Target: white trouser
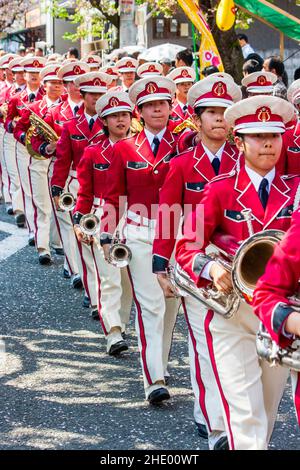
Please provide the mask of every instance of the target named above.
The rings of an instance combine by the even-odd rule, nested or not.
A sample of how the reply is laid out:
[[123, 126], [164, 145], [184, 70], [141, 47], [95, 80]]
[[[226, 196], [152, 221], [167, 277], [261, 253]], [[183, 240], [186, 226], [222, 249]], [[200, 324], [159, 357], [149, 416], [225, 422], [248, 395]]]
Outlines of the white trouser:
[[281, 367], [273, 368], [265, 361], [259, 359], [256, 352], [256, 333], [260, 322], [247, 304], [241, 303], [239, 310], [232, 318], [226, 319], [212, 311], [208, 311], [205, 318], [205, 329], [206, 339], [212, 365], [218, 385], [222, 404], [223, 415], [230, 448], [238, 450], [262, 450], [267, 448], [274, 426], [279, 405], [288, 376], [288, 369]]
[[9, 177], [10, 185], [10, 190], [13, 210], [15, 211], [24, 212], [24, 207], [21, 188], [19, 175], [17, 167], [16, 158], [16, 141], [13, 135], [7, 132], [4, 134], [3, 147], [3, 153], [7, 171]]
[[17, 141], [16, 160], [17, 166], [21, 187], [24, 207], [24, 211], [27, 223], [28, 229], [30, 233], [34, 233], [34, 212], [32, 200], [32, 194], [30, 185], [29, 174], [29, 169], [30, 157], [25, 146], [18, 142]]
[[[41, 160], [31, 157], [30, 156], [29, 173], [30, 184], [32, 192], [32, 199], [34, 210], [35, 237], [37, 249], [43, 249], [50, 253], [50, 240], [52, 245], [55, 249], [61, 247], [61, 241], [57, 231], [52, 212], [51, 200], [49, 191], [48, 174], [49, 167], [51, 159]], [[54, 227], [52, 231], [50, 230], [51, 226]]]
[[204, 323], [207, 310], [200, 302], [191, 296], [188, 296], [183, 299], [183, 306], [186, 320], [189, 332], [189, 354], [191, 382], [195, 398], [194, 407], [194, 418], [196, 422], [205, 423], [209, 432], [216, 431], [225, 431], [225, 427], [218, 387], [215, 378], [210, 359], [204, 328]]
[[[98, 280], [99, 289], [98, 292], [98, 308], [101, 324], [105, 335], [107, 335], [112, 327], [116, 326], [122, 328], [128, 323], [132, 304], [132, 289], [128, 273], [127, 268], [117, 268], [105, 261], [103, 250], [99, 243], [98, 248], [93, 244], [92, 251], [94, 257]], [[94, 211], [100, 221], [102, 214], [102, 208], [99, 208]]]
[[[62, 241], [65, 257], [65, 268], [69, 268], [68, 269], [71, 275], [80, 273], [79, 272], [76, 237], [73, 229], [73, 225], [71, 212], [57, 211], [54, 204], [53, 200], [51, 197], [52, 208], [57, 230]], [[52, 159], [49, 169], [49, 182], [51, 179], [53, 172], [54, 161]], [[74, 178], [69, 176], [66, 183], [65, 190], [66, 192], [70, 192], [69, 184]], [[74, 193], [74, 198], [76, 195]]]
[[137, 334], [142, 366], [146, 399], [153, 388], [152, 385], [157, 381], [164, 380], [164, 376], [166, 372], [171, 344], [173, 331], [175, 325], [178, 308], [179, 299], [165, 299], [161, 288], [158, 282], [156, 274], [152, 274], [152, 247], [155, 234], [155, 227], [140, 227], [128, 224], [125, 229], [126, 243], [132, 252], [132, 259], [129, 266], [129, 271], [133, 288], [133, 295], [136, 306], [136, 319], [135, 323]]
[[[75, 246], [77, 257], [77, 261], [81, 278], [85, 288], [86, 292], [90, 299], [91, 306], [97, 306], [98, 300], [98, 281], [96, 271], [95, 263], [91, 247], [85, 244], [78, 242], [76, 237], [74, 234], [73, 223], [70, 228], [75, 238]], [[76, 199], [78, 193], [79, 185], [78, 181], [73, 172], [70, 172], [71, 176], [69, 179], [66, 189], [66, 191], [71, 192]], [[70, 219], [72, 214], [69, 214]]]
[[9, 204], [11, 203], [10, 182], [9, 176], [7, 170], [6, 164], [4, 156], [4, 136], [6, 133], [2, 125], [0, 127], [0, 158], [1, 172], [2, 186], [2, 190], [5, 202], [5, 203]]

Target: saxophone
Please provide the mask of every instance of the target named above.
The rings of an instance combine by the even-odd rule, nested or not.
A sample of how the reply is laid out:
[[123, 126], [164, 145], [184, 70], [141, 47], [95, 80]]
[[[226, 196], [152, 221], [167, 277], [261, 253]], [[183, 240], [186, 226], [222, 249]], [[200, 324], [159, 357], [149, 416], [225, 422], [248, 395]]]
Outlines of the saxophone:
[[33, 150], [31, 143], [31, 138], [34, 136], [40, 135], [44, 138], [47, 143], [54, 142], [58, 141], [59, 137], [53, 129], [44, 120], [31, 110], [31, 114], [29, 118], [31, 124], [26, 134], [25, 143], [28, 153], [34, 158], [40, 160], [46, 160], [47, 158], [42, 156], [38, 153]]

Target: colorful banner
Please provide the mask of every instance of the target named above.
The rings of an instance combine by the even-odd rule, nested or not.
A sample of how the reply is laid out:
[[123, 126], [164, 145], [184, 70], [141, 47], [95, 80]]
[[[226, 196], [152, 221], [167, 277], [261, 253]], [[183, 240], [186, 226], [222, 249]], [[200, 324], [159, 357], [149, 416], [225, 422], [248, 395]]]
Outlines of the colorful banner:
[[179, 4], [187, 16], [201, 34], [201, 42], [200, 46], [199, 53], [200, 64], [201, 70], [207, 66], [213, 65], [218, 67], [219, 71], [224, 71], [224, 69], [221, 58], [216, 45], [208, 24], [206, 21], [202, 11], [201, 11], [196, 0], [178, 0]]

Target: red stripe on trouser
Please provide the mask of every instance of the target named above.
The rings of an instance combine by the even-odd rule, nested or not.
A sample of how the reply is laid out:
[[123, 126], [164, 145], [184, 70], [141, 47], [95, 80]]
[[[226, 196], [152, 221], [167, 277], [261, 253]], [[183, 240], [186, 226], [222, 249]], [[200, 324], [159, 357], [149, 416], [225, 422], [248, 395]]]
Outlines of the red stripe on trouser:
[[31, 175], [29, 167], [31, 165], [32, 161], [32, 157], [30, 157], [30, 162], [28, 168], [28, 174], [30, 187], [31, 193], [32, 204], [34, 211], [34, 222], [35, 228], [34, 237], [35, 235], [36, 248], [39, 248], [37, 242], [38, 227], [37, 222], [37, 207], [34, 201], [33, 194], [32, 183], [31, 179]]
[[144, 372], [148, 381], [149, 385], [152, 385], [152, 379], [151, 379], [147, 364], [146, 357], [147, 342], [146, 339], [144, 327], [142, 316], [142, 311], [139, 303], [136, 297], [132, 278], [129, 267], [127, 267], [129, 277], [132, 288], [133, 297], [137, 310], [138, 319], [140, 336], [141, 344], [142, 344], [141, 357], [142, 359]]
[[196, 375], [196, 379], [199, 390], [199, 404], [203, 415], [206, 421], [206, 423], [210, 432], [212, 431], [205, 403], [205, 396], [206, 392], [204, 384], [201, 377], [201, 371], [199, 355], [197, 349], [197, 345], [195, 337], [188, 316], [184, 299], [182, 299], [182, 303], [186, 320], [191, 338], [194, 351], [194, 358]]
[[[83, 273], [83, 282], [85, 290], [89, 298], [90, 299], [91, 299], [89, 290], [88, 286], [87, 275], [87, 270], [85, 262], [83, 256], [82, 252], [82, 248], [81, 243], [77, 240], [77, 236], [76, 239], [76, 240], [80, 256], [82, 265]], [[71, 218], [71, 215], [70, 216]]]
[[296, 412], [297, 419], [299, 426], [300, 424], [300, 382], [299, 371], [297, 374], [297, 383], [295, 389], [295, 395], [294, 400]]
[[97, 264], [94, 252], [93, 245], [92, 243], [91, 247], [91, 251], [94, 261], [95, 268], [97, 276], [98, 282], [98, 313], [100, 321], [104, 334], [107, 336], [108, 333], [105, 327], [102, 314], [101, 295], [101, 279], [99, 273]]
[[221, 398], [222, 404], [225, 411], [227, 424], [228, 424], [228, 428], [230, 436], [230, 446], [231, 450], [234, 450], [234, 442], [233, 435], [230, 422], [230, 412], [228, 403], [223, 392], [218, 372], [216, 364], [214, 352], [213, 347], [213, 338], [211, 333], [209, 329], [209, 326], [214, 316], [214, 312], [212, 310], [208, 310], [207, 314], [205, 319], [204, 326], [206, 337], [210, 358], [213, 370], [218, 387]]

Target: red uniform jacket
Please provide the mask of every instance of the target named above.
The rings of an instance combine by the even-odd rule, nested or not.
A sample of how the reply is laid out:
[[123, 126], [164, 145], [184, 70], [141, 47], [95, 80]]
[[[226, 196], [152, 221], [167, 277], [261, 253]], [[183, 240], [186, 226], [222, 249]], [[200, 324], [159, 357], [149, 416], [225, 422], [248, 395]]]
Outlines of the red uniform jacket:
[[82, 215], [90, 213], [93, 205], [94, 198], [99, 198], [99, 206], [104, 199], [107, 189], [107, 177], [112, 159], [112, 152], [113, 148], [110, 143], [109, 138], [104, 135], [103, 140], [96, 144], [88, 146], [84, 151], [83, 155], [77, 167], [77, 176], [79, 184], [79, 188], [74, 215], [75, 222], [78, 223]]
[[292, 220], [292, 224], [282, 241], [276, 248], [272, 257], [267, 266], [264, 276], [259, 281], [254, 296], [253, 304], [255, 313], [259, 316], [274, 340], [282, 347], [286, 347], [292, 341], [282, 334], [282, 328], [289, 314], [294, 310], [289, 304], [287, 298], [295, 294], [299, 290], [300, 268], [300, 252], [299, 248], [300, 232], [300, 210], [298, 209], [294, 214]]
[[[113, 158], [107, 180], [108, 191], [106, 195], [106, 201], [104, 207], [104, 216], [102, 226], [102, 231], [111, 234], [113, 233], [121, 217], [120, 211], [119, 200], [120, 196], [127, 196], [128, 209], [134, 212], [141, 212], [142, 216], [152, 219], [156, 217], [156, 212], [159, 199], [159, 192], [164, 182], [169, 169], [169, 162], [173, 156], [176, 144], [176, 138], [167, 128], [161, 141], [156, 157], [155, 158], [144, 130], [135, 136], [116, 143], [113, 149]], [[108, 209], [112, 206], [115, 208], [116, 216]], [[143, 206], [138, 208], [136, 205]]]
[[[200, 142], [195, 148], [191, 149], [171, 160], [170, 165], [170, 169], [162, 188], [160, 192], [159, 201], [160, 204], [157, 219], [159, 223], [156, 228], [156, 235], [153, 248], [153, 272], [163, 272], [167, 266], [175, 245], [179, 224], [179, 218], [182, 212], [185, 220], [189, 214], [201, 201], [206, 184], [216, 176], [214, 170], [206, 153]], [[222, 155], [219, 173], [229, 173], [235, 166], [237, 161], [238, 153], [237, 148], [226, 142]], [[171, 206], [176, 207], [176, 220], [169, 216], [169, 209]]]
[[17, 122], [13, 132], [15, 138], [19, 143], [24, 143], [24, 139], [27, 132], [31, 124], [29, 119], [31, 114], [29, 110], [31, 110], [40, 117], [43, 119], [48, 109], [47, 100], [45, 95], [42, 100], [38, 101], [37, 100], [27, 105], [28, 110], [26, 108], [21, 111], [21, 118]]
[[283, 147], [281, 159], [283, 159], [283, 166], [284, 164], [283, 170], [285, 174], [295, 174], [300, 175], [300, 118], [294, 128], [287, 130], [283, 136]]
[[171, 113], [169, 122], [168, 127], [171, 132], [179, 125], [184, 121], [187, 119], [192, 117], [194, 113], [194, 111], [192, 107], [188, 105], [187, 109], [185, 113], [183, 112], [181, 107], [175, 98], [175, 101], [173, 102], [172, 111]]
[[70, 171], [70, 169], [75, 171], [86, 147], [90, 144], [102, 139], [103, 133], [103, 127], [99, 117], [94, 123], [92, 130], [90, 131], [87, 120], [83, 112], [80, 115], [64, 123], [62, 133], [57, 145], [56, 154], [57, 158], [54, 164], [51, 186], [58, 188], [58, 194], [63, 190]]
[[[198, 285], [202, 286], [207, 284], [207, 280], [201, 278], [201, 274], [210, 257], [205, 255], [205, 249], [209, 244], [214, 233], [218, 231], [231, 235], [239, 242], [249, 238], [248, 226], [241, 211], [247, 208], [252, 209], [253, 218], [252, 222], [254, 233], [269, 229], [277, 229], [286, 231], [290, 225], [295, 195], [300, 181], [299, 177], [281, 177], [277, 171], [271, 186], [266, 209], [263, 208], [256, 190], [243, 166], [239, 172], [233, 171], [227, 175], [218, 176], [206, 187], [202, 202], [188, 219], [184, 237], [177, 242], [176, 257], [177, 261]], [[198, 227], [194, 228], [197, 222]]]
[[[13, 122], [15, 118], [21, 117], [23, 108], [24, 110], [26, 105], [28, 105], [28, 96], [26, 87], [23, 91], [17, 94], [11, 99], [9, 103], [8, 108], [7, 118], [5, 122], [5, 128], [8, 133], [13, 133]], [[40, 88], [36, 95], [36, 101], [41, 101], [45, 93], [44, 89]]]
[[[56, 133], [59, 137], [61, 136], [64, 123], [74, 118], [74, 115], [72, 109], [69, 104], [67, 99], [64, 97], [63, 101], [59, 104], [48, 109], [44, 118], [44, 121], [53, 128]], [[32, 148], [38, 153], [42, 155], [47, 157], [47, 155], [45, 152], [45, 148], [48, 144], [42, 136], [38, 135], [32, 137]], [[83, 113], [83, 105], [78, 111], [78, 115]], [[51, 159], [52, 156], [53, 155], [48, 155]]]
[[[8, 85], [6, 81], [5, 81], [0, 91], [0, 106], [4, 104], [5, 103], [9, 103], [9, 97], [10, 93], [14, 86], [12, 83], [12, 85]], [[0, 123], [2, 124], [4, 123], [3, 118], [3, 116], [0, 116]]]

